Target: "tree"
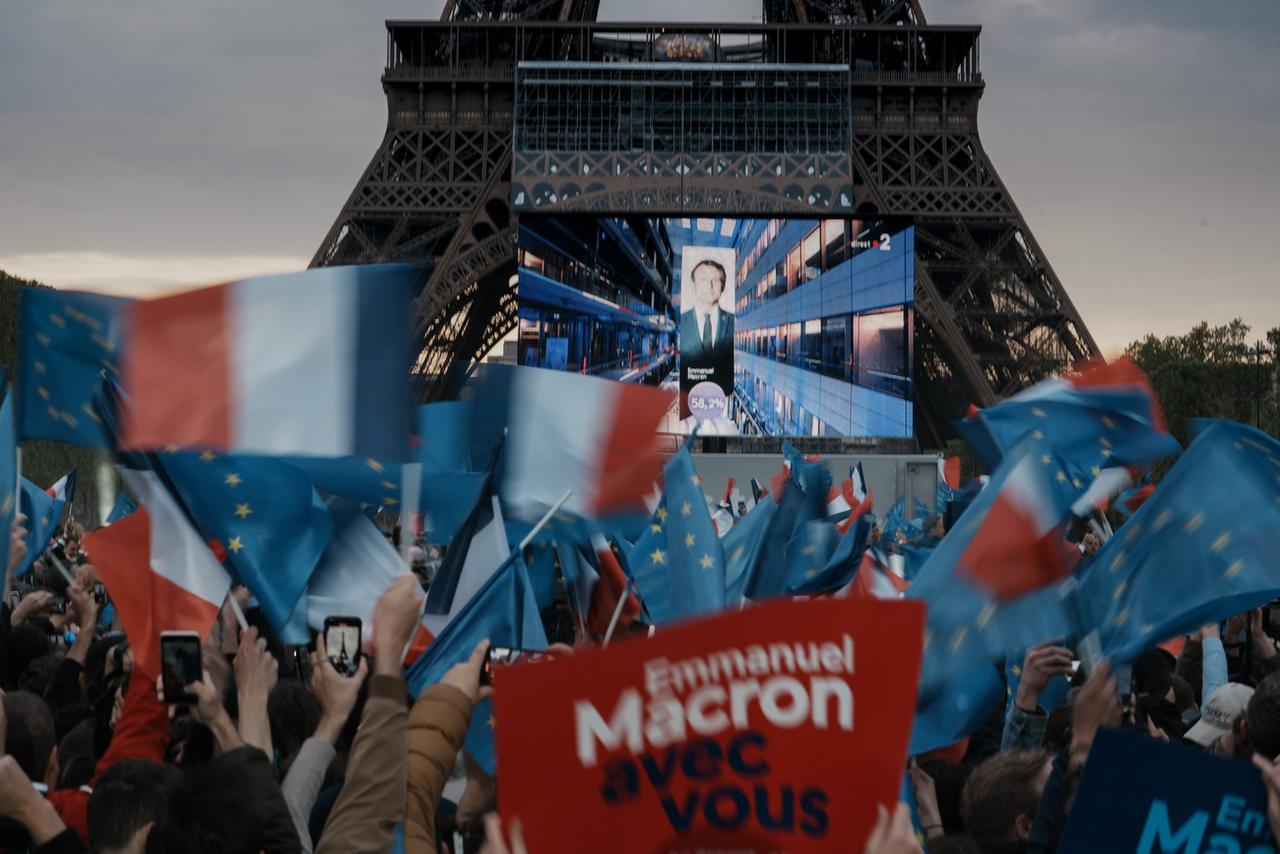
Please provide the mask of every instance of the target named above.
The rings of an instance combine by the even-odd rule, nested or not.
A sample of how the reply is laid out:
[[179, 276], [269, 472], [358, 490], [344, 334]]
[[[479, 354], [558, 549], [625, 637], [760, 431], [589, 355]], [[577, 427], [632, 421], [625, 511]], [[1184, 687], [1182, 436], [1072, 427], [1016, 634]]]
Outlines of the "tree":
[[1192, 420], [1198, 418], [1221, 418], [1257, 425], [1273, 436], [1280, 434], [1280, 396], [1277, 392], [1277, 354], [1280, 343], [1280, 328], [1267, 331], [1264, 346], [1268, 351], [1258, 358], [1249, 339], [1250, 327], [1238, 318], [1225, 325], [1213, 327], [1202, 321], [1185, 334], [1160, 338], [1150, 335], [1129, 345], [1126, 351], [1147, 374], [1161, 402], [1169, 429], [1184, 445], [1190, 440]]

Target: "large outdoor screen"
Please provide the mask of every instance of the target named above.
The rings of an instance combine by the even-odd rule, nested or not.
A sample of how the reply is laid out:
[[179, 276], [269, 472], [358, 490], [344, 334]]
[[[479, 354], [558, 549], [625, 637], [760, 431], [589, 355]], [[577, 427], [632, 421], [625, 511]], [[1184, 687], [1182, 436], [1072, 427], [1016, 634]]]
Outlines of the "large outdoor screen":
[[912, 304], [914, 289], [914, 231], [909, 221], [896, 220], [667, 217], [525, 214], [520, 217], [518, 245], [519, 357], [521, 364], [590, 374], [620, 381], [666, 386], [681, 392], [664, 428], [682, 434], [697, 426], [699, 435], [839, 436], [909, 439], [913, 434]]

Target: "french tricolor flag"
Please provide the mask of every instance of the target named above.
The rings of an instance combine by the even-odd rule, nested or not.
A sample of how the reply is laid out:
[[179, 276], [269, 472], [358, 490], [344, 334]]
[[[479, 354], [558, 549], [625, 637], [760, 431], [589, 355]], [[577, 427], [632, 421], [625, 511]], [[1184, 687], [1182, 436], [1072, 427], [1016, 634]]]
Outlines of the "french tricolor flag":
[[992, 504], [959, 560], [960, 570], [1000, 599], [1014, 598], [1069, 575], [1078, 559], [1079, 552], [1066, 547], [1064, 519], [1068, 508], [1062, 506], [1058, 495], [1046, 478], [1045, 469], [1035, 454], [1022, 453], [1004, 479]]
[[101, 528], [85, 536], [84, 545], [120, 614], [137, 661], [145, 674], [154, 678], [160, 675], [159, 633], [163, 631], [192, 631], [204, 637], [212, 626], [231, 586], [231, 578], [153, 473], [120, 468], [122, 480], [143, 506], [107, 527]]
[[[661, 439], [656, 429], [674, 403], [674, 394], [655, 388], [539, 368], [489, 366], [487, 375], [475, 387], [475, 422], [477, 434], [489, 434], [478, 441], [504, 442], [498, 468], [501, 498], [519, 514], [537, 517], [558, 500], [566, 489], [573, 489], [564, 509], [581, 517], [594, 518], [643, 511], [646, 496], [661, 474], [663, 463]], [[509, 430], [501, 440], [503, 427]]]
[[131, 303], [124, 311], [128, 347], [122, 363], [122, 385], [132, 398], [124, 422], [121, 448], [138, 449], [175, 445], [260, 453], [405, 459], [412, 412], [409, 383], [409, 295], [418, 269], [406, 266], [382, 265], [326, 268], [234, 282]]

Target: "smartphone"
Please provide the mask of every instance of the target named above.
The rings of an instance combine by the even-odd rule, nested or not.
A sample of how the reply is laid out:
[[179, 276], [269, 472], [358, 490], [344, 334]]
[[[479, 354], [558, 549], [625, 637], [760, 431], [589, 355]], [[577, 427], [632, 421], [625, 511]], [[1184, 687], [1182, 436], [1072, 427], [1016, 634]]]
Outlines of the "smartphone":
[[361, 644], [362, 621], [358, 617], [346, 616], [329, 616], [324, 621], [324, 639], [327, 658], [337, 672], [345, 676], [351, 676], [355, 674], [359, 664]]
[[480, 675], [480, 685], [491, 685], [494, 667], [511, 664], [522, 661], [535, 661], [545, 656], [545, 652], [498, 646], [490, 646], [485, 658]]
[[172, 704], [193, 704], [198, 699], [184, 689], [186, 685], [201, 681], [203, 673], [200, 636], [195, 632], [163, 631], [160, 636], [160, 646], [162, 662], [162, 688], [165, 702]]
[[65, 614], [66, 610], [67, 600], [64, 595], [53, 595], [50, 600], [50, 612], [53, 614]]
[[107, 598], [106, 589], [104, 584], [98, 581], [94, 586], [94, 596], [96, 601], [100, 606], [106, 604]]

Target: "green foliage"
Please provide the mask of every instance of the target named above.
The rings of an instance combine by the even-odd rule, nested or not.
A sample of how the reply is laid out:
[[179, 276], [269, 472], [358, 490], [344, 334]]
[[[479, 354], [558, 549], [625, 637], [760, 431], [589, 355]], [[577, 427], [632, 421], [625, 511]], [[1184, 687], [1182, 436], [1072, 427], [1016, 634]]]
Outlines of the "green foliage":
[[[109, 454], [101, 450], [85, 449], [59, 442], [41, 441], [22, 442], [22, 475], [42, 487], [48, 487], [72, 468], [77, 468], [77, 486], [72, 511], [74, 517], [90, 526], [100, 523], [99, 494], [99, 478], [101, 469], [106, 465], [109, 475], [106, 479], [108, 500], [114, 500], [116, 481]], [[21, 291], [25, 288], [45, 286], [40, 283], [19, 279], [0, 270], [0, 361], [8, 370], [10, 376], [16, 384], [18, 310]]]
[[1148, 375], [1161, 402], [1169, 429], [1184, 445], [1190, 440], [1190, 420], [1197, 418], [1222, 418], [1255, 425], [1274, 436], [1280, 434], [1280, 388], [1277, 383], [1277, 353], [1280, 346], [1280, 328], [1267, 331], [1261, 357], [1254, 352], [1257, 342], [1249, 340], [1250, 326], [1237, 319], [1226, 325], [1212, 327], [1202, 322], [1185, 334], [1160, 338], [1150, 335], [1129, 345], [1127, 352]]

